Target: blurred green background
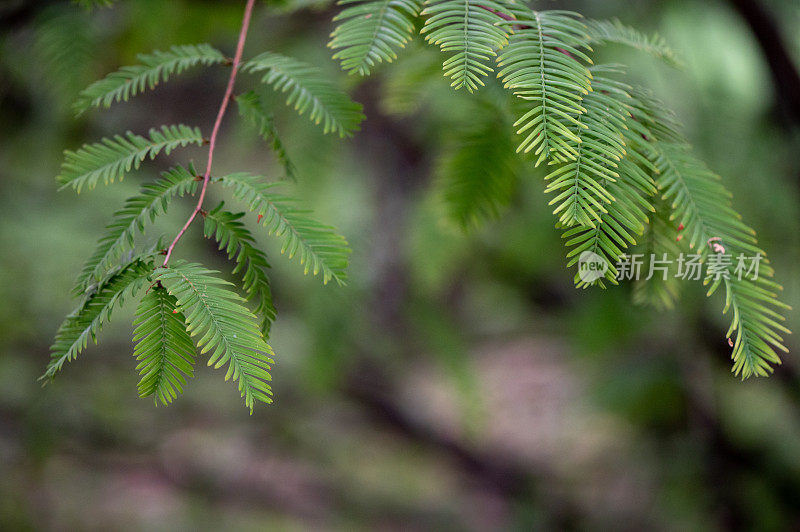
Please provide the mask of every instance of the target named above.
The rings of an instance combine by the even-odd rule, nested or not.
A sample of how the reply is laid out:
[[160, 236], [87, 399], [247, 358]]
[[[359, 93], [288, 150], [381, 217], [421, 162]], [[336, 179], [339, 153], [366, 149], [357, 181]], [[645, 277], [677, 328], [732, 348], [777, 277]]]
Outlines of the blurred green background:
[[[258, 7], [245, 54], [281, 50], [318, 65], [366, 106], [362, 132], [347, 141], [324, 135], [277, 103], [278, 125], [300, 178], [288, 188], [347, 236], [354, 250], [348, 287], [323, 286], [280, 255], [278, 246], [252, 227], [271, 257], [278, 319], [272, 333], [276, 403], [249, 416], [233, 386], [201, 363], [185, 394], [167, 408], [137, 397], [129, 309], [118, 312], [95, 345], [43, 389], [38, 382], [58, 323], [74, 304], [68, 290], [110, 216], [141, 184], [175, 162], [205, 161], [203, 149], [181, 151], [152, 163], [120, 184], [76, 195], [55, 186], [62, 150], [130, 129], [139, 134], [154, 126], [182, 122], [209, 130], [226, 80], [225, 69], [194, 70], [133, 101], [74, 119], [69, 106], [81, 88], [147, 50], [204, 41], [232, 54], [243, 1], [122, 0], [115, 9], [87, 12], [64, 1], [0, 2], [0, 395], [0, 529], [307, 529], [454, 530], [607, 528], [617, 530], [796, 529], [800, 527], [800, 368], [797, 341], [774, 377], [740, 382], [731, 375], [720, 299], [706, 300], [701, 286], [686, 284], [676, 310], [660, 313], [630, 304], [630, 287], [575, 291], [538, 173], [525, 164], [511, 205], [498, 220], [466, 235], [445, 221], [437, 186], [439, 164], [475, 112], [496, 112], [492, 87], [479, 98], [452, 92], [439, 72], [440, 55], [417, 42], [366, 82], [343, 75], [325, 47], [335, 8], [323, 0], [290, 0]], [[734, 192], [736, 204], [773, 260], [788, 303], [800, 309], [800, 119], [788, 111], [754, 35], [734, 0], [594, 1], [537, 1], [540, 9], [567, 8], [662, 33], [683, 58], [687, 69], [678, 72], [645, 55], [619, 48], [603, 49], [600, 58], [627, 64], [630, 78], [650, 87], [677, 112], [688, 138]], [[281, 169], [261, 141], [231, 112], [225, 122], [215, 168], [279, 176]], [[787, 54], [800, 64], [800, 2], [761, 0], [782, 34]], [[176, 252], [230, 273], [230, 267], [196, 225]], [[148, 235], [173, 234], [191, 207], [188, 200], [174, 206]], [[798, 328], [798, 310], [789, 313], [789, 328]], [[212, 190], [211, 206], [224, 197]]]

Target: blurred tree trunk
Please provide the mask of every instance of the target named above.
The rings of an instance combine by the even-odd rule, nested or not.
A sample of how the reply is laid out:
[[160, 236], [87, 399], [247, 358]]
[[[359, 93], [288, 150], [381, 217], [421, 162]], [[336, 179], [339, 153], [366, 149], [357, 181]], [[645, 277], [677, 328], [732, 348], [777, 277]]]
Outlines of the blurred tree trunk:
[[787, 122], [796, 126], [800, 126], [800, 75], [794, 63], [777, 21], [763, 4], [757, 0], [727, 0], [733, 9], [744, 19], [757, 41], [767, 64], [770, 70], [776, 94], [777, 102], [782, 118]]

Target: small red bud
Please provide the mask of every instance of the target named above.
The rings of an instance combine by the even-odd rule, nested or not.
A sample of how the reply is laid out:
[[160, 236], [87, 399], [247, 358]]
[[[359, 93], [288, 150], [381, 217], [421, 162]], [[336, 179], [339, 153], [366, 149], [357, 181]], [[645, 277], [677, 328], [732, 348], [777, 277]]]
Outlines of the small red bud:
[[685, 227], [683, 223], [680, 223], [678, 227], [678, 231], [682, 231]]
[[734, 344], [731, 338], [728, 338], [727, 340], [730, 347], [733, 347], [734, 345]]
[[179, 309], [175, 309], [174, 311], [173, 309], [173, 314], [175, 314], [179, 313]]
[[683, 236], [684, 235], [679, 235], [676, 237], [676, 241], [680, 242], [682, 240]]
[[257, 223], [261, 223], [260, 222], [263, 217], [262, 213], [261, 215], [260, 213], [257, 217]]

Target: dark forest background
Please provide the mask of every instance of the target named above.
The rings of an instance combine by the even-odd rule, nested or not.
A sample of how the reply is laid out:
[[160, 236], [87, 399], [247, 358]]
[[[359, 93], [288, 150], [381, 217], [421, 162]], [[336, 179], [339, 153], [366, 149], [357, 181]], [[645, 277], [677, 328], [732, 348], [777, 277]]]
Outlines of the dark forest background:
[[[174, 162], [205, 159], [202, 150], [180, 152], [115, 185], [80, 194], [58, 192], [55, 180], [63, 150], [123, 131], [181, 122], [209, 129], [226, 81], [225, 69], [195, 70], [133, 101], [75, 119], [69, 105], [84, 86], [146, 51], [205, 41], [231, 54], [244, 3], [236, 1], [122, 0], [115, 9], [88, 12], [66, 2], [2, 0], [0, 15], [0, 529], [291, 529], [470, 530], [547, 528], [784, 530], [800, 528], [800, 343], [790, 337], [791, 352], [773, 377], [742, 382], [732, 376], [720, 299], [706, 300], [701, 286], [687, 283], [675, 311], [659, 312], [631, 305], [629, 285], [604, 290], [575, 290], [538, 172], [524, 168], [511, 207], [498, 219], [466, 235], [445, 222], [436, 191], [438, 163], [474, 110], [468, 95], [452, 93], [438, 71], [441, 55], [416, 43], [365, 83], [341, 73], [325, 46], [335, 8], [325, 1], [289, 0], [258, 8], [245, 54], [281, 50], [319, 65], [364, 104], [368, 119], [354, 139], [336, 140], [278, 105], [278, 125], [298, 170], [297, 194], [348, 237], [354, 251], [347, 288], [324, 287], [279, 256], [279, 247], [259, 236], [271, 255], [278, 320], [273, 329], [276, 404], [249, 413], [221, 372], [200, 365], [185, 394], [166, 409], [137, 397], [129, 309], [116, 314], [99, 347], [92, 347], [44, 389], [38, 383], [57, 324], [73, 305], [69, 289], [109, 217], [140, 185]], [[631, 78], [646, 83], [676, 112], [699, 153], [734, 191], [735, 203], [772, 257], [788, 303], [800, 309], [800, 6], [796, 0], [575, 1], [537, 1], [541, 9], [568, 8], [593, 17], [617, 17], [628, 24], [664, 35], [687, 64], [681, 72], [636, 52], [609, 47], [602, 57], [628, 64]], [[225, 120], [216, 168], [278, 174], [279, 164], [232, 112]], [[197, 225], [182, 242], [177, 255], [231, 270]], [[157, 228], [172, 236], [192, 206], [178, 202]], [[790, 328], [798, 329], [797, 310], [790, 312]]]

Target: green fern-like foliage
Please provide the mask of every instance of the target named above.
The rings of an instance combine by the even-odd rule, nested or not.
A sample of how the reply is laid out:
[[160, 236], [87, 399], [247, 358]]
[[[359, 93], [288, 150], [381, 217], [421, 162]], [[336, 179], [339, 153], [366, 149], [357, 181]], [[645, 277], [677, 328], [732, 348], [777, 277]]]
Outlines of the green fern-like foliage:
[[[565, 231], [563, 235], [567, 247], [571, 248], [568, 254], [569, 261], [568, 267], [574, 266], [579, 260], [582, 253], [589, 251], [600, 257], [606, 265], [605, 279], [616, 285], [618, 276], [617, 262], [626, 249], [636, 244], [639, 236], [643, 234], [651, 208], [648, 198], [655, 193], [655, 187], [651, 178], [642, 168], [628, 159], [624, 159], [619, 166], [619, 176], [612, 182], [607, 180], [600, 182], [616, 200], [608, 205], [607, 210], [593, 226], [578, 225]], [[604, 285], [603, 280], [592, 282], [584, 282], [576, 272], [575, 279], [576, 286], [584, 288], [593, 284]]]
[[154, 221], [159, 214], [164, 214], [173, 197], [194, 194], [198, 186], [198, 181], [193, 166], [188, 169], [179, 166], [162, 174], [162, 178], [151, 184], [145, 184], [139, 194], [127, 200], [125, 206], [114, 214], [113, 220], [107, 227], [107, 232], [99, 242], [95, 251], [85, 265], [77, 282], [75, 290], [79, 293], [85, 291], [92, 282], [101, 278], [104, 274], [124, 252], [134, 247], [136, 232], [143, 232], [146, 224]]
[[[148, 137], [128, 132], [67, 152], [57, 182], [78, 192], [120, 180], [147, 160], [191, 144], [208, 146], [208, 171], [200, 176], [191, 164], [164, 172], [159, 180], [146, 184], [116, 212], [92, 255], [87, 259], [73, 291], [82, 302], [59, 328], [45, 375], [49, 379], [87, 347], [120, 304], [147, 287], [138, 307], [134, 327], [134, 353], [141, 376], [138, 392], [166, 405], [175, 399], [193, 374], [194, 349], [192, 336], [213, 367], [227, 366], [226, 378], [237, 380], [240, 393], [251, 412], [256, 402], [271, 403], [270, 366], [274, 355], [266, 340], [276, 315], [268, 274], [269, 262], [242, 221], [246, 213], [230, 213], [221, 206], [209, 212], [202, 208], [209, 184], [223, 182], [251, 209], [253, 218], [284, 242], [282, 250], [290, 258], [297, 257], [308, 272], [320, 275], [326, 283], [332, 279], [344, 284], [349, 249], [346, 240], [329, 227], [311, 219], [295, 202], [253, 176], [236, 173], [221, 179], [211, 177], [214, 142], [204, 139], [199, 129], [177, 124], [150, 130]], [[287, 103], [322, 126], [325, 131], [347, 136], [356, 131], [363, 117], [360, 107], [315, 68], [285, 56], [269, 53], [242, 62], [243, 38], [233, 60], [206, 44], [173, 47], [167, 51], [138, 56], [141, 64], [120, 69], [83, 90], [75, 107], [78, 111], [126, 100], [192, 67], [230, 62], [229, 91], [239, 71], [262, 74], [262, 82], [280, 92], [287, 92]], [[232, 262], [247, 298], [242, 299], [211, 271], [196, 264], [169, 261], [176, 246], [193, 221], [203, 219], [205, 236], [215, 239]], [[273, 115], [254, 90], [234, 97], [241, 115], [270, 145], [289, 178], [296, 179], [296, 171], [277, 132]], [[188, 220], [168, 247], [160, 237], [153, 246], [139, 242], [147, 225], [155, 221], [177, 197], [197, 195], [197, 203]], [[231, 96], [227, 90], [213, 129], [217, 133]], [[252, 302], [254, 313], [247, 308], [246, 301]], [[137, 249], [151, 250], [136, 254]]]
[[[192, 165], [175, 167], [153, 183], [147, 184], [115, 214], [94, 252], [84, 265], [73, 293], [83, 301], [59, 329], [45, 376], [51, 377], [87, 347], [89, 338], [94, 339], [114, 308], [147, 285], [134, 322], [134, 352], [140, 373], [139, 394], [165, 404], [173, 402], [193, 373], [194, 349], [192, 336], [213, 367], [227, 366], [226, 379], [233, 378], [251, 412], [256, 402], [271, 403], [270, 375], [273, 353], [265, 339], [276, 316], [268, 274], [269, 262], [242, 221], [245, 214], [225, 211], [222, 204], [209, 212], [202, 208], [209, 184], [222, 182], [232, 187], [235, 195], [246, 203], [255, 219], [283, 241], [282, 253], [298, 258], [308, 272], [343, 284], [349, 251], [346, 241], [331, 228], [311, 219], [295, 202], [253, 176], [236, 173], [221, 179], [212, 176], [212, 163], [217, 134], [231, 97], [238, 103], [240, 114], [270, 145], [289, 178], [296, 179], [296, 171], [277, 132], [272, 113], [254, 90], [238, 95], [231, 94], [239, 72], [259, 73], [262, 83], [287, 96], [287, 104], [323, 127], [323, 131], [349, 137], [364, 118], [360, 107], [316, 68], [286, 56], [265, 52], [250, 60], [242, 60], [253, 2], [247, 6], [236, 52], [231, 60], [208, 44], [186, 45], [138, 56], [140, 64], [120, 68], [82, 91], [74, 107], [79, 114], [92, 107], [105, 107], [130, 98], [194, 67], [226, 63], [230, 65], [227, 88], [217, 114], [212, 139], [205, 141], [199, 129], [181, 125], [151, 129], [147, 138], [129, 132], [68, 152], [57, 179], [61, 185], [79, 191], [121, 180], [128, 173], [139, 168], [146, 159], [192, 144], [208, 146], [208, 165], [205, 174], [199, 176]], [[182, 261], [169, 263], [176, 246], [193, 221], [203, 219], [205, 236], [215, 239], [231, 261], [247, 299], [242, 299], [209, 269]], [[148, 224], [164, 213], [175, 198], [199, 193], [192, 215], [166, 248], [160, 238], [152, 248], [137, 242]], [[85, 7], [110, 4], [111, 0], [76, 0]], [[382, 28], [393, 19], [389, 13], [380, 20]], [[253, 300], [255, 315], [244, 304]], [[134, 249], [151, 249], [136, 256]], [[47, 48], [62, 53], [48, 41]]]
[[483, 78], [493, 71], [490, 60], [496, 56], [496, 51], [508, 43], [508, 34], [505, 28], [496, 24], [499, 19], [497, 13], [512, 16], [504, 4], [493, 1], [480, 2], [471, 0], [427, 0], [422, 15], [428, 17], [421, 31], [428, 42], [440, 47], [443, 53], [453, 53], [443, 64], [444, 75], [452, 80], [451, 86], [456, 89], [464, 87], [471, 92], [484, 85]]
[[42, 85], [61, 108], [67, 111], [80, 91], [91, 78], [92, 74], [91, 69], [93, 52], [98, 45], [97, 33], [88, 13], [75, 9], [70, 6], [55, 4], [45, 9], [36, 19], [35, 36], [32, 44], [33, 58], [42, 70]]
[[446, 154], [440, 162], [438, 169], [437, 187], [450, 219], [464, 229], [475, 227], [487, 220], [498, 216], [502, 208], [508, 204], [516, 188], [521, 161], [513, 151], [514, 141], [509, 121], [504, 120], [496, 108], [492, 106], [485, 111], [491, 115], [489, 119], [477, 121], [477, 125], [460, 131], [452, 151]]
[[672, 212], [670, 206], [657, 195], [653, 200], [655, 212], [651, 217], [640, 245], [633, 253], [639, 253], [649, 262], [651, 258], [662, 261], [661, 267], [666, 269], [666, 275], [654, 268], [652, 277], [648, 268], [647, 277], [643, 276], [634, 282], [632, 299], [634, 304], [650, 306], [660, 311], [664, 311], [674, 308], [680, 292], [680, 280], [677, 276], [676, 262], [683, 250], [680, 245], [682, 229], [671, 216]]
[[186, 329], [194, 338], [202, 354], [209, 353], [208, 365], [217, 368], [227, 365], [225, 378], [237, 381], [240, 393], [251, 413], [255, 402], [272, 403], [272, 397], [270, 368], [273, 363], [274, 353], [261, 334], [256, 318], [246, 307], [242, 298], [228, 288], [231, 284], [215, 276], [215, 271], [209, 270], [197, 264], [179, 263], [171, 267], [157, 269], [153, 275], [154, 279], [163, 283], [170, 294], [177, 299], [177, 309], [185, 315]]
[[586, 112], [576, 116], [578, 123], [573, 129], [580, 142], [575, 143], [576, 158], [560, 165], [546, 177], [549, 182], [545, 192], [558, 194], [550, 201], [550, 205], [557, 205], [554, 211], [562, 225], [569, 227], [577, 224], [593, 227], [607, 210], [607, 205], [616, 200], [603, 184], [612, 183], [619, 177], [617, 169], [626, 152], [623, 131], [627, 129], [626, 121], [629, 114], [627, 103], [630, 97], [623, 86], [597, 74], [605, 69], [595, 68], [591, 69], [595, 75], [593, 82], [594, 91], [585, 97], [582, 102]]
[[640, 146], [640, 151], [652, 154], [654, 142], [682, 142], [683, 138], [680, 132], [681, 126], [673, 112], [666, 108], [663, 102], [654, 97], [651, 91], [638, 86], [629, 87], [627, 89], [632, 98], [629, 104], [631, 106], [630, 119], [626, 123], [633, 132], [632, 137], [636, 144]]
[[740, 247], [744, 251], [756, 253], [761, 251], [756, 245], [754, 231], [741, 221], [741, 217], [731, 206], [731, 194], [723, 186], [719, 177], [708, 169], [692, 155], [691, 148], [685, 144], [662, 143], [655, 145], [657, 157], [654, 161], [660, 170], [659, 185], [665, 199], [669, 199], [674, 210], [674, 217], [686, 226], [685, 234], [691, 248], [702, 251], [707, 248], [706, 243], [709, 238], [718, 237], [726, 243]]
[[403, 48], [411, 38], [415, 25], [414, 21], [419, 14], [421, 7], [421, 0], [342, 0], [338, 4], [349, 6], [334, 18], [334, 21], [342, 21], [332, 33], [328, 47], [337, 50], [333, 58], [341, 61], [342, 68], [351, 73], [366, 76], [378, 64], [382, 62], [390, 63], [397, 58], [396, 50]]
[[136, 312], [134, 339], [135, 345], [134, 356], [139, 363], [136, 368], [141, 374], [138, 390], [140, 397], [152, 396], [165, 405], [171, 403], [182, 391], [187, 379], [192, 377], [195, 354], [195, 347], [188, 332], [184, 315], [180, 312], [176, 298], [167, 291], [161, 284], [152, 287], [141, 300]]
[[358, 128], [360, 123], [364, 118], [361, 105], [353, 102], [345, 93], [333, 85], [317, 68], [292, 58], [271, 52], [265, 52], [246, 62], [243, 66], [244, 71], [255, 73], [264, 72], [262, 82], [271, 85], [276, 90], [288, 94], [286, 104], [294, 109], [301, 115], [307, 114], [314, 123], [322, 125], [324, 133], [335, 133], [342, 137], [351, 136]]
[[591, 74], [587, 66], [591, 61], [586, 52], [590, 49], [585, 27], [573, 14], [564, 12], [537, 12], [529, 11], [518, 19], [524, 26], [514, 31], [507, 46], [503, 49], [497, 60], [499, 70], [497, 76], [501, 78], [505, 87], [513, 91], [515, 95], [530, 102], [531, 107], [514, 125], [524, 137], [517, 151], [533, 152], [537, 156], [536, 165], [549, 160], [564, 162], [578, 157], [575, 145], [582, 140], [574, 131], [575, 127], [587, 127], [578, 121], [577, 116], [586, 111], [581, 103], [584, 96], [591, 91]]
[[[345, 70], [366, 76], [379, 63], [392, 61], [421, 19], [424, 38], [447, 54], [443, 70], [454, 88], [475, 92], [495, 69], [518, 119], [513, 125], [504, 124], [506, 115], [471, 116], [471, 126], [452, 135], [456, 146], [440, 166], [440, 187], [453, 219], [465, 227], [493, 216], [510, 200], [524, 158], [514, 153], [513, 130], [523, 138], [515, 152], [531, 152], [534, 166], [547, 165], [545, 185], [566, 243], [569, 267], [590, 251], [606, 265], [605, 278], [590, 281], [575, 278], [576, 286], [617, 284], [617, 263], [632, 251], [675, 255], [680, 239], [710, 264], [730, 255], [764, 256], [750, 227], [740, 220], [720, 179], [695, 158], [681, 136], [675, 118], [645, 90], [619, 82], [621, 67], [593, 67], [591, 44], [627, 44], [675, 64], [675, 56], [660, 37], [648, 37], [615, 21], [584, 21], [578, 14], [562, 11], [534, 11], [516, 1], [427, 0], [421, 13], [419, 0], [348, 0], [330, 44]], [[211, 172], [214, 142], [209, 142], [209, 171], [198, 177], [193, 167], [177, 167], [133, 197], [118, 211], [82, 271], [75, 292], [82, 302], [60, 327], [44, 377], [51, 378], [84, 350], [123, 302], [146, 289], [137, 310], [134, 351], [142, 377], [138, 392], [166, 404], [175, 399], [193, 373], [194, 341], [213, 367], [226, 366], [226, 378], [234, 379], [247, 407], [272, 401], [270, 368], [274, 356], [266, 338], [275, 315], [266, 257], [243, 222], [246, 215], [281, 241], [281, 253], [298, 260], [305, 271], [343, 285], [350, 251], [346, 239], [311, 215], [266, 178], [245, 173]], [[269, 51], [242, 62], [242, 44], [232, 60], [203, 43], [140, 56], [140, 65], [121, 68], [83, 91], [75, 108], [79, 111], [123, 101], [193, 67], [231, 62], [229, 88], [239, 72], [255, 73], [266, 87], [286, 95], [286, 103], [330, 133], [350, 137], [363, 119], [362, 108], [317, 68]], [[733, 372], [744, 377], [769, 374], [785, 347], [782, 335], [787, 333], [771, 265], [763, 258], [758, 278], [739, 277], [732, 262], [705, 279], [709, 295], [724, 287], [725, 311], [733, 315], [728, 337], [733, 346]], [[199, 129], [181, 125], [150, 130], [149, 137], [126, 133], [66, 153], [58, 182], [77, 191], [117, 181], [148, 159], [204, 140]], [[235, 266], [246, 300], [205, 266], [169, 259], [190, 224], [203, 218], [205, 236], [215, 239]], [[174, 198], [195, 193], [202, 186], [190, 218], [168, 246], [137, 243], [146, 225], [163, 213]], [[290, 178], [296, 174], [275, 129], [272, 113], [253, 90], [235, 97], [242, 117], [269, 143]], [[636, 284], [634, 299], [666, 308], [678, 297], [674, 278], [666, 283]], [[203, 209], [207, 187], [221, 184], [246, 206], [247, 213]], [[229, 100], [224, 99], [213, 131], [217, 132]], [[493, 90], [481, 90], [474, 98], [497, 97]], [[407, 101], [399, 106], [409, 111], [423, 107]]]
[[256, 128], [259, 134], [271, 147], [273, 152], [283, 167], [287, 178], [292, 180], [296, 180], [296, 168], [287, 153], [285, 147], [278, 134], [275, 124], [273, 114], [266, 109], [259, 95], [253, 91], [250, 91], [241, 95], [236, 98], [240, 115], [254, 127]]
[[676, 68], [683, 68], [683, 64], [678, 55], [667, 43], [665, 39], [658, 34], [648, 35], [622, 23], [617, 19], [610, 20], [587, 20], [586, 24], [591, 43], [600, 45], [612, 43], [631, 47], [649, 54]]
[[153, 272], [152, 254], [137, 257], [107, 275], [98, 285], [94, 292], [86, 296], [80, 306], [68, 316], [59, 329], [51, 350], [51, 358], [42, 379], [51, 379], [61, 370], [65, 362], [74, 360], [87, 346], [90, 339], [96, 344], [97, 336], [103, 325], [109, 321], [113, 310], [124, 302], [127, 298], [135, 296]]
[[294, 200], [276, 191], [276, 185], [264, 183], [263, 178], [244, 173], [236, 173], [219, 178], [222, 183], [233, 188], [234, 196], [246, 203], [252, 212], [256, 213], [260, 224], [266, 226], [269, 234], [279, 237], [283, 242], [281, 252], [287, 254], [290, 259], [297, 256], [306, 274], [321, 275], [324, 283], [333, 280], [342, 286], [346, 281], [346, 269], [350, 250], [346, 240], [331, 227], [320, 223], [308, 217], [309, 211], [298, 208]]
[[[583, 281], [578, 272], [575, 276], [576, 286], [584, 288], [593, 285], [605, 286], [606, 281], [618, 285], [618, 263], [631, 248], [645, 240], [644, 233], [652, 225], [651, 213], [655, 211], [657, 189], [653, 177], [660, 172], [652, 160], [652, 143], [661, 138], [676, 138], [678, 135], [670, 115], [660, 110], [660, 104], [646, 92], [609, 78], [609, 74], [620, 73], [616, 67], [596, 66], [591, 70], [598, 75], [592, 80], [596, 90], [586, 97], [584, 102], [590, 110], [582, 118], [591, 130], [599, 132], [598, 143], [620, 147], [617, 135], [621, 135], [625, 149], [621, 162], [616, 163], [614, 158], [603, 158], [601, 163], [593, 167], [598, 172], [588, 189], [591, 193], [598, 186], [613, 198], [605, 207], [597, 220], [579, 220], [570, 223], [561, 216], [560, 225], [570, 227], [563, 235], [570, 250], [568, 267], [576, 265], [584, 252], [592, 252], [606, 264], [605, 278], [590, 282]], [[609, 121], [616, 122], [616, 127], [610, 130], [605, 126]], [[582, 142], [580, 151], [592, 152]], [[578, 191], [582, 190], [579, 178], [575, 183]], [[596, 99], [603, 103], [598, 107], [591, 103]], [[621, 116], [625, 116], [624, 123], [619, 122]], [[674, 285], [674, 279], [664, 284]], [[573, 167], [571, 162], [564, 166]]]
[[738, 255], [766, 257], [764, 252], [758, 247], [754, 231], [741, 221], [741, 217], [732, 207], [730, 194], [721, 183], [720, 178], [694, 157], [688, 145], [666, 143], [656, 145], [657, 156], [654, 161], [660, 171], [658, 183], [665, 199], [671, 202], [674, 219], [685, 225], [685, 235], [690, 246], [708, 260], [718, 252], [710, 247], [712, 240], [719, 243], [733, 259], [719, 279], [706, 278], [710, 296], [722, 285], [725, 291], [725, 311], [733, 314], [728, 336], [734, 335], [732, 356], [734, 373], [743, 377], [764, 376], [773, 370], [771, 364], [781, 363], [777, 351], [787, 351], [782, 337], [790, 331], [781, 323], [786, 319], [779, 313], [789, 307], [779, 301], [777, 293], [782, 287], [770, 279], [774, 273], [766, 258], [762, 260], [757, 280], [745, 276], [739, 280], [735, 270]]
[[440, 79], [441, 65], [439, 61], [439, 55], [431, 50], [424, 48], [424, 44], [415, 43], [410, 46], [409, 53], [403, 56], [401, 60], [396, 63], [382, 80], [381, 110], [389, 115], [398, 116], [410, 116], [425, 106], [437, 91], [447, 90], [447, 86], [443, 87]]
[[263, 335], [268, 338], [271, 324], [276, 319], [276, 310], [273, 303], [269, 279], [267, 275], [267, 270], [270, 266], [264, 253], [256, 247], [255, 240], [250, 232], [241, 221], [245, 214], [241, 213], [234, 214], [224, 210], [224, 203], [204, 215], [205, 220], [204, 231], [206, 237], [215, 239], [219, 244], [220, 249], [225, 251], [229, 259], [237, 263], [232, 273], [242, 275], [242, 287], [246, 293], [248, 300], [255, 300], [257, 304], [255, 312], [260, 318], [260, 327]]
[[150, 129], [149, 138], [128, 132], [124, 137], [117, 135], [110, 139], [106, 138], [99, 143], [85, 145], [77, 151], [65, 151], [65, 159], [57, 180], [65, 188], [71, 187], [80, 193], [83, 188], [92, 189], [100, 182], [107, 184], [122, 180], [125, 174], [134, 169], [138, 169], [142, 162], [148, 158], [153, 159], [162, 151], [166, 156], [174, 149], [192, 144], [201, 145], [204, 140], [199, 129], [183, 125], [164, 126], [160, 129]]
[[[659, 171], [649, 159], [646, 139], [654, 135], [647, 126], [649, 119], [637, 105], [638, 100], [631, 96], [631, 87], [599, 75], [594, 82], [604, 98], [608, 97], [617, 101], [617, 108], [609, 101], [606, 111], [601, 108], [593, 112], [608, 112], [612, 109], [627, 114], [625, 124], [619, 129], [625, 144], [625, 155], [616, 166], [613, 160], [607, 161], [609, 171], [596, 182], [614, 199], [605, 208], [598, 219], [589, 223], [579, 223], [566, 230], [563, 235], [570, 250], [568, 254], [570, 267], [578, 263], [582, 254], [587, 251], [594, 253], [605, 263], [606, 270], [604, 278], [591, 282], [582, 281], [579, 271], [575, 276], [576, 286], [584, 288], [593, 285], [605, 286], [605, 282], [618, 283], [618, 262], [629, 249], [639, 243], [644, 232], [650, 221], [650, 215], [654, 210], [652, 199], [657, 191], [652, 175]], [[615, 69], [606, 67], [596, 67], [596, 71], [608, 73]], [[634, 117], [638, 109], [643, 113]]]
[[131, 97], [153, 88], [161, 82], [165, 82], [172, 76], [181, 73], [187, 69], [199, 65], [210, 65], [227, 61], [222, 53], [207, 44], [174, 46], [165, 52], [155, 51], [150, 54], [139, 55], [138, 59], [141, 64], [124, 67], [93, 84], [83, 91], [74, 105], [75, 111], [80, 114], [92, 107], [108, 107], [115, 102], [126, 101]]

